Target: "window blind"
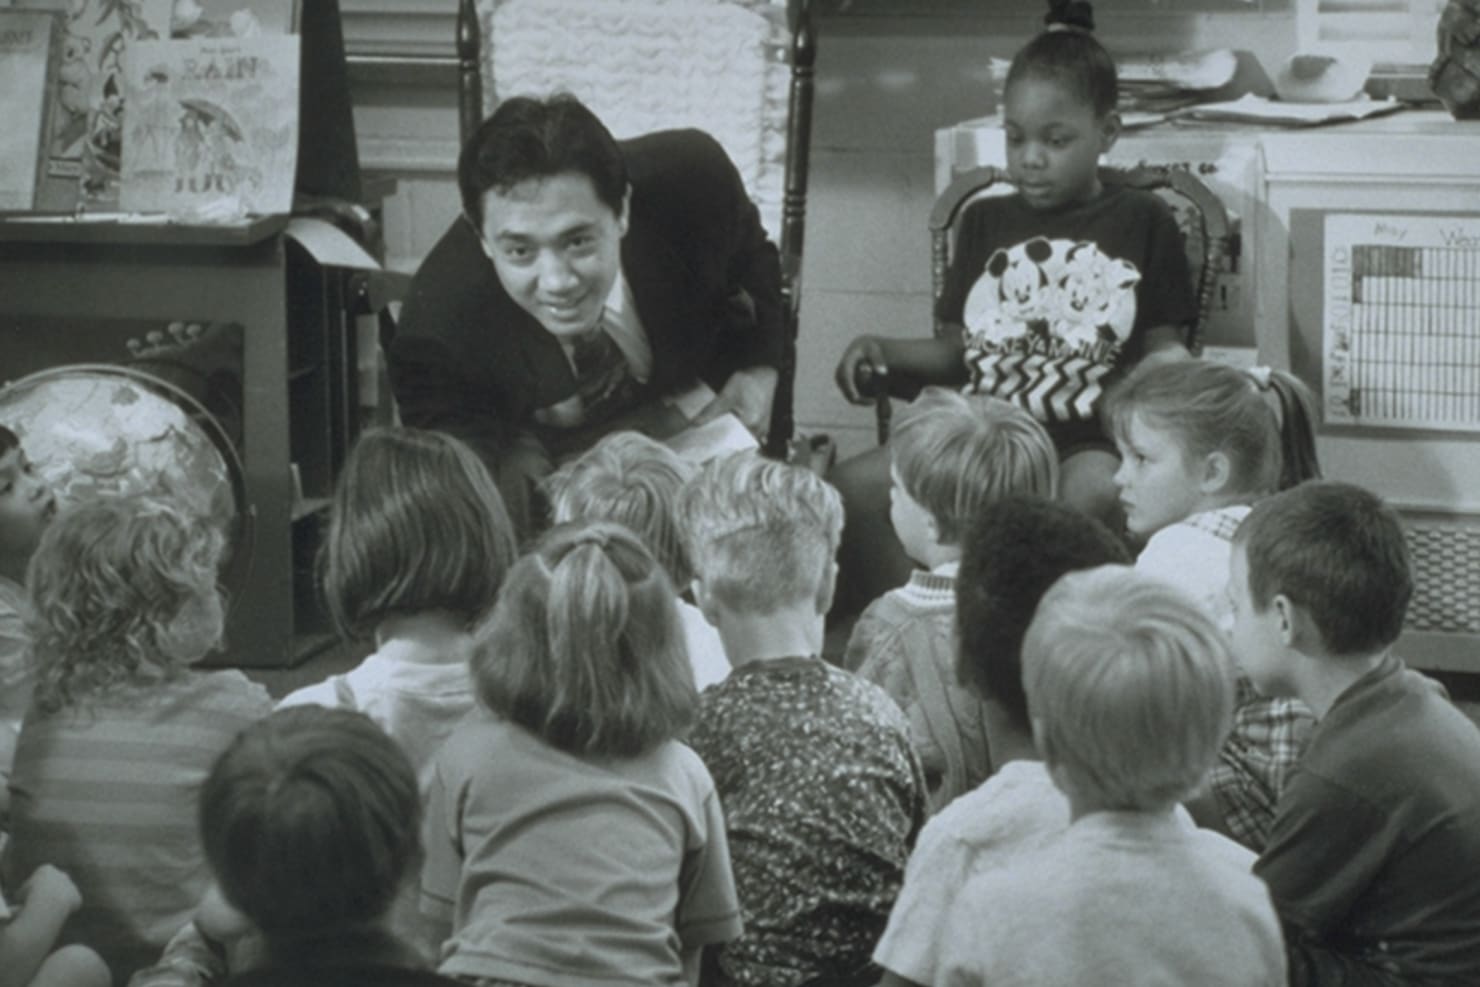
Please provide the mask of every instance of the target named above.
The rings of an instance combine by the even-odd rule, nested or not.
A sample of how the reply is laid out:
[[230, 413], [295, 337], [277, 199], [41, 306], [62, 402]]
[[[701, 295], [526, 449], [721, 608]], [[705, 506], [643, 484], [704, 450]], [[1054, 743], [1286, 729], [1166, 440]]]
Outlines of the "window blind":
[[339, 0], [346, 50], [352, 56], [414, 57], [453, 58], [458, 0]]

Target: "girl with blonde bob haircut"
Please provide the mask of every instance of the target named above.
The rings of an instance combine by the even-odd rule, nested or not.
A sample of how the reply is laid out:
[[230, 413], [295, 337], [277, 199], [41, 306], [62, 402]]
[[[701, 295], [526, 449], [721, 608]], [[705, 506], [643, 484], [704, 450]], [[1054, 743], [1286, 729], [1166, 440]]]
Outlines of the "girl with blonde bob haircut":
[[[558, 470], [546, 483], [555, 523], [604, 520], [622, 524], [639, 536], [667, 574], [678, 593], [688, 591], [693, 575], [678, 515], [678, 500], [692, 468], [668, 447], [636, 431], [618, 431], [607, 436], [575, 460]], [[678, 612], [696, 685], [700, 690], [725, 678], [731, 670], [718, 635], [695, 605], [679, 597]]]
[[674, 591], [666, 573], [635, 534], [613, 522], [556, 526], [513, 566], [496, 605], [477, 633], [471, 668], [483, 706], [460, 723], [437, 756], [425, 823], [426, 862], [422, 874], [422, 911], [441, 934], [442, 973], [476, 982], [558, 987], [574, 983], [697, 983], [702, 948], [737, 937], [740, 923], [719, 797], [701, 759], [677, 739], [693, 719], [697, 698], [677, 619]]
[[211, 880], [195, 830], [196, 796], [215, 759], [240, 729], [272, 711], [268, 693], [237, 670], [196, 671], [191, 668], [220, 643], [224, 617], [217, 581], [223, 538], [219, 532], [172, 501], [145, 497], [106, 497], [65, 509], [47, 528], [30, 563], [27, 582], [34, 600], [33, 653], [38, 671], [34, 704], [19, 735], [12, 777], [11, 843], [5, 862], [7, 882], [46, 863], [62, 869], [74, 880], [84, 902], [63, 928], [62, 941], [85, 942], [97, 951], [120, 984], [156, 957], [173, 934], [187, 923]]
[[1036, 743], [1076, 810], [1166, 810], [1201, 786], [1231, 726], [1234, 668], [1225, 637], [1208, 615], [1174, 586], [1125, 566], [1108, 565], [1062, 577], [1044, 597], [1023, 642], [1023, 681]]
[[560, 469], [546, 481], [555, 523], [604, 520], [620, 523], [639, 535], [677, 588], [685, 588], [693, 577], [676, 512], [678, 495], [693, 469], [667, 446], [637, 431], [619, 431], [603, 437], [596, 445]]

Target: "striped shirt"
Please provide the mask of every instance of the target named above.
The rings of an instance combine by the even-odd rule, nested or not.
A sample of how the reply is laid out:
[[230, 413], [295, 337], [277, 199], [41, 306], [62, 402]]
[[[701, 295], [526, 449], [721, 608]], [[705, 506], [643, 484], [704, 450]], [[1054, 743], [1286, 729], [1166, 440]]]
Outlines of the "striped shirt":
[[916, 569], [907, 585], [888, 592], [867, 607], [854, 627], [844, 657], [844, 666], [882, 687], [899, 704], [909, 723], [911, 741], [922, 764], [931, 813], [939, 810], [956, 798], [984, 782], [991, 772], [984, 703], [957, 681], [955, 663], [955, 563], [931, 572]]
[[54, 714], [30, 713], [20, 734], [11, 782], [11, 839], [4, 863], [6, 886], [17, 887], [39, 864], [51, 863], [69, 874], [80, 890], [84, 904], [63, 929], [61, 942], [85, 942], [101, 954], [119, 984], [157, 957], [163, 946], [189, 919], [210, 880], [197, 835], [197, 792], [216, 758], [240, 730], [273, 709], [267, 692], [235, 670], [185, 674], [175, 681], [123, 687]]

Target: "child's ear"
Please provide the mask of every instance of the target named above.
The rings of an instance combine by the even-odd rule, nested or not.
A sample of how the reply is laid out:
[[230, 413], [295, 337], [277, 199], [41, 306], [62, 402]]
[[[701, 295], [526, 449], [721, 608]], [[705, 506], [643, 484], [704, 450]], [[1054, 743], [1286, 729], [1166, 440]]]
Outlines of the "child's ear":
[[1117, 111], [1112, 110], [1100, 120], [1100, 145], [1099, 150], [1101, 154], [1107, 153], [1117, 141], [1122, 129], [1122, 121]]
[[825, 616], [831, 608], [834, 597], [839, 567], [836, 560], [831, 560], [825, 572], [817, 593], [816, 604], [818, 613]]
[[217, 883], [213, 882], [208, 888], [198, 905], [193, 917], [194, 923], [199, 931], [210, 940], [222, 944], [233, 943], [256, 933], [255, 923], [226, 900]]
[[719, 616], [712, 596], [707, 590], [705, 583], [697, 578], [693, 578], [690, 584], [690, 589], [695, 605], [700, 611], [708, 623], [717, 628], [719, 624]]
[[1039, 754], [1056, 788], [1067, 797], [1072, 797], [1073, 784], [1071, 775], [1058, 758], [1042, 721], [1035, 716], [1030, 719], [1035, 748]]
[[1302, 654], [1317, 655], [1325, 653], [1325, 641], [1306, 609], [1296, 604], [1283, 594], [1276, 594], [1270, 603], [1277, 615], [1280, 638], [1285, 647]]
[[1204, 460], [1199, 485], [1203, 493], [1216, 494], [1225, 492], [1231, 479], [1232, 467], [1228, 456], [1219, 450], [1207, 455]]
[[1270, 603], [1270, 609], [1275, 617], [1281, 642], [1286, 648], [1295, 648], [1308, 631], [1308, 621], [1303, 611], [1298, 607], [1285, 594], [1275, 594]]

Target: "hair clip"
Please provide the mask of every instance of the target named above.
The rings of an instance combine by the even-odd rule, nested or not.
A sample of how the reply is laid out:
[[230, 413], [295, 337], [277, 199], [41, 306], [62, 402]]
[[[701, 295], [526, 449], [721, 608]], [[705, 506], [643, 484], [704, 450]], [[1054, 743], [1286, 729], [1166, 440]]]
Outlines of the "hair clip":
[[1272, 368], [1266, 365], [1245, 368], [1245, 373], [1257, 388], [1263, 401], [1269, 408], [1274, 416], [1278, 428], [1283, 430], [1286, 416], [1285, 397], [1278, 388], [1272, 387]]

